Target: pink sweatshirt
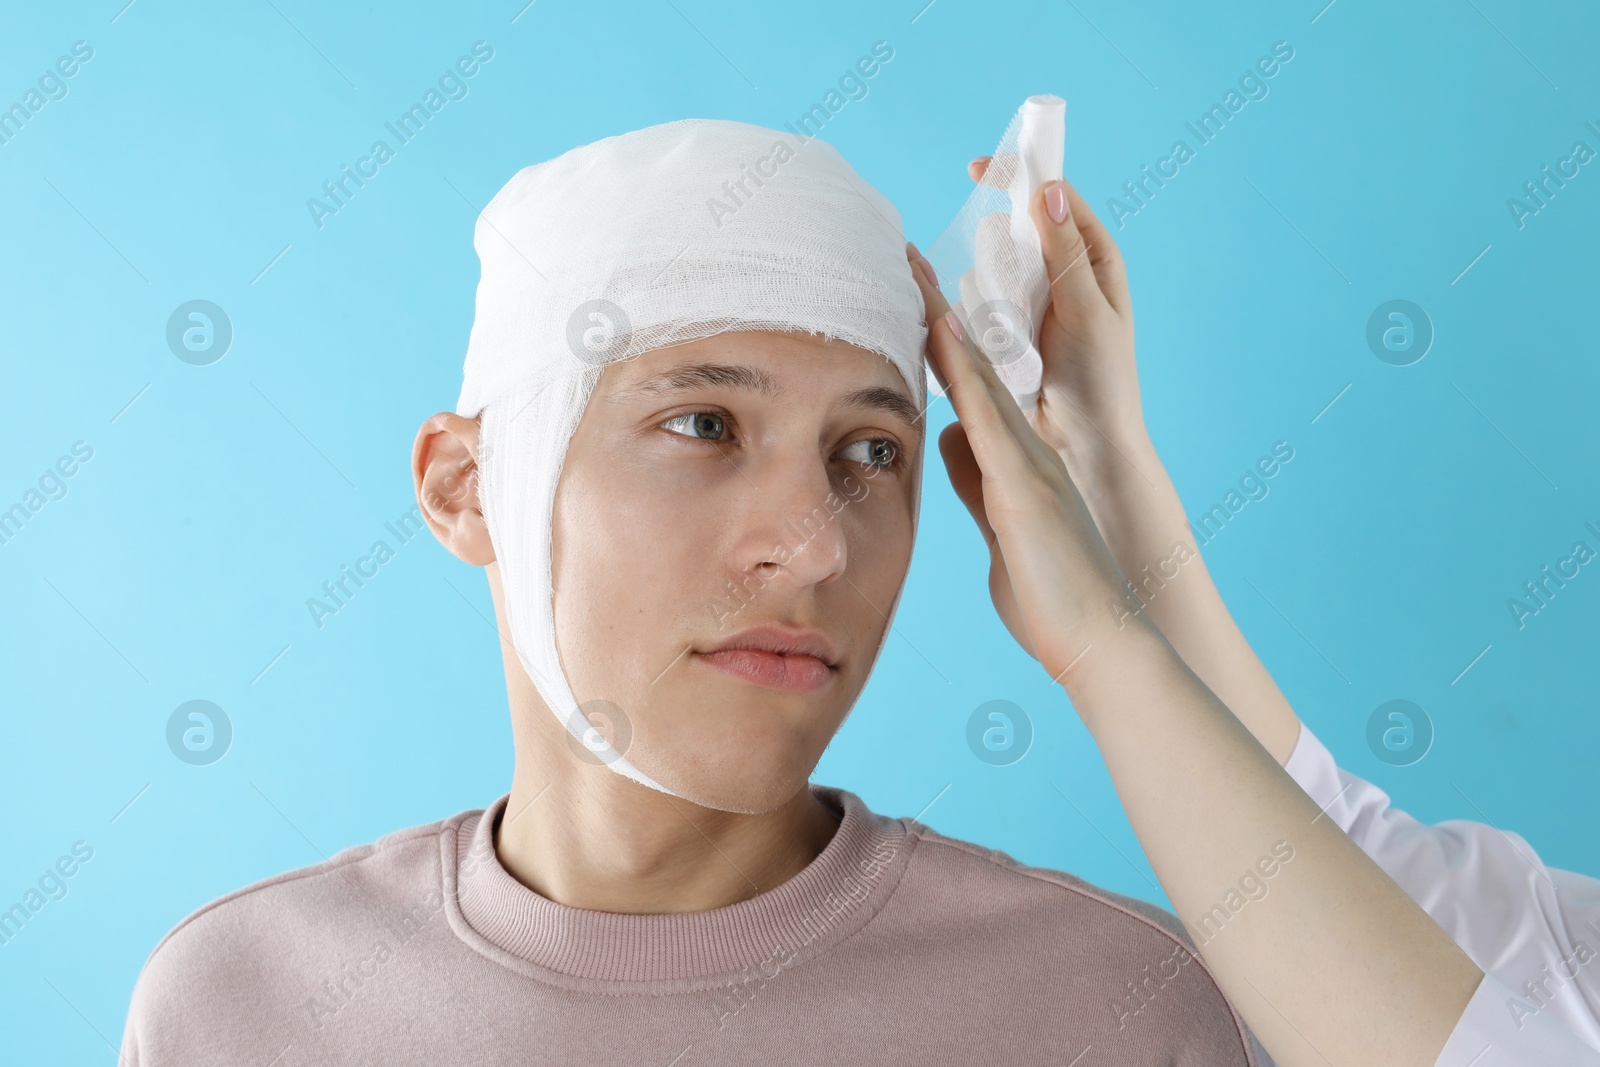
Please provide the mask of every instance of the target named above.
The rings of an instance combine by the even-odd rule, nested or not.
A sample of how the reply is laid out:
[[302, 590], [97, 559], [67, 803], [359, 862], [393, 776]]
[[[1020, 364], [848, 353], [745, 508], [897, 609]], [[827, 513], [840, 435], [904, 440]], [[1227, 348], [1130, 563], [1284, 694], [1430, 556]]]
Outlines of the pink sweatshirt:
[[134, 989], [122, 1050], [126, 1067], [290, 1067], [313, 1064], [455, 1065], [624, 1064], [634, 1067], [859, 1063], [1216, 1067], [1267, 1062], [1172, 915], [1152, 905], [1102, 891], [1062, 872], [1023, 866], [1004, 854], [943, 836], [916, 822], [879, 816], [848, 791], [813, 784], [814, 793], [842, 816], [825, 851], [789, 882], [734, 905], [697, 913], [642, 915], [597, 912], [555, 904], [514, 880], [494, 856], [493, 833], [508, 800], [389, 836], [224, 896], [186, 918], [156, 946]]

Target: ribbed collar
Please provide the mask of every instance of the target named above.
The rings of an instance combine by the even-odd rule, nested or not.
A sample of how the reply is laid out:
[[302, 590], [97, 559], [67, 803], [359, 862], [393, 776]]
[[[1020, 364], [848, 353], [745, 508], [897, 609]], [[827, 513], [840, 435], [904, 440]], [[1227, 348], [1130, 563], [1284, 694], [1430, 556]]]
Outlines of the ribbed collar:
[[841, 817], [838, 828], [826, 848], [795, 877], [770, 890], [733, 905], [701, 912], [662, 914], [619, 914], [570, 907], [553, 902], [518, 882], [501, 864], [493, 846], [494, 834], [510, 796], [503, 796], [482, 812], [466, 812], [451, 821], [441, 839], [444, 894], [449, 921], [459, 936], [478, 951], [515, 971], [568, 988], [600, 992], [664, 993], [714, 987], [740, 975], [794, 965], [820, 953], [861, 928], [883, 906], [904, 872], [916, 840], [903, 821], [872, 813], [853, 792], [812, 783], [813, 794]]

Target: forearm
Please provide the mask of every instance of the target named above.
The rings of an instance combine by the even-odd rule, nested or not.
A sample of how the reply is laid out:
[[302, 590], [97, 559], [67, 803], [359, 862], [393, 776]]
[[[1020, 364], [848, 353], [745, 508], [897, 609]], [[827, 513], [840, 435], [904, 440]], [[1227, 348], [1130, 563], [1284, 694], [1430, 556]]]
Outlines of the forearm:
[[1137, 622], [1105, 629], [1062, 685], [1096, 740], [1130, 821], [1166, 892], [1222, 987], [1282, 1067], [1373, 1064], [1432, 1066], [1482, 974], [1438, 926], [1325, 816], [1153, 626]]
[[1136, 432], [1113, 443], [1098, 437], [1093, 447], [1069, 459], [1069, 466], [1101, 533], [1120, 568], [1145, 603], [1142, 613], [1155, 624], [1190, 668], [1281, 765], [1288, 760], [1299, 737], [1300, 723], [1294, 711], [1235, 623], [1210, 576], [1172, 482], [1147, 435]]

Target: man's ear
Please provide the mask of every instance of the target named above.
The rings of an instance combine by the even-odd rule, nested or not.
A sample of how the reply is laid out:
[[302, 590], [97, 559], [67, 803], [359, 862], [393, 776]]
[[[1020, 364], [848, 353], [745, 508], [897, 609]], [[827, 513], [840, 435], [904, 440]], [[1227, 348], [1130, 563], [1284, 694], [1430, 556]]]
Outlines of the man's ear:
[[478, 469], [480, 422], [449, 412], [439, 412], [422, 424], [414, 444], [412, 465], [417, 497], [424, 520], [442, 545], [459, 559], [476, 566], [485, 566], [495, 561], [494, 549], [478, 501]]

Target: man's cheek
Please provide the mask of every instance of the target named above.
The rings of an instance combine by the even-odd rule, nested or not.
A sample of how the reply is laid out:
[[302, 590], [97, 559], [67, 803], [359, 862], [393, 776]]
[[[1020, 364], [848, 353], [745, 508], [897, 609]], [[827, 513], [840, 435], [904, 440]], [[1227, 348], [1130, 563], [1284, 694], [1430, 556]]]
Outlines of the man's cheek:
[[841, 480], [840, 486], [846, 498], [853, 504], [862, 502], [870, 493], [870, 486], [864, 481], [851, 474], [847, 474]]
[[912, 547], [909, 520], [905, 515], [874, 509], [869, 501], [861, 505], [850, 504], [836, 520], [847, 525], [847, 565], [845, 573], [850, 583], [840, 583], [839, 611], [849, 613], [851, 629], [857, 634], [857, 652], [868, 652], [877, 647], [877, 638], [888, 628], [884, 613], [905, 583]]

